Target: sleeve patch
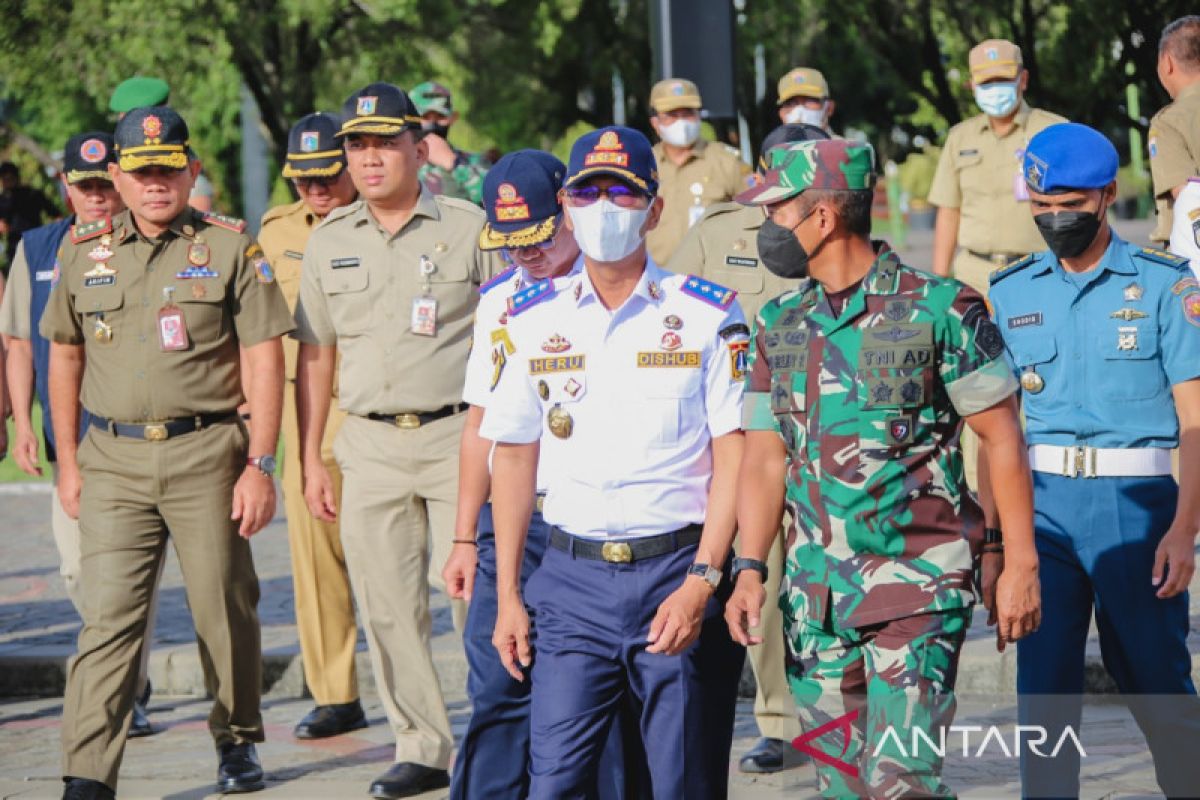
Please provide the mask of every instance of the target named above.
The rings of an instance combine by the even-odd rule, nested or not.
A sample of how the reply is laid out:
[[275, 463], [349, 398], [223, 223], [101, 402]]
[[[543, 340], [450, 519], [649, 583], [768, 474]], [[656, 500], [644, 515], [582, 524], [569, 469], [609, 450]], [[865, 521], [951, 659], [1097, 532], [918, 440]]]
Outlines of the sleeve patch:
[[1183, 307], [1185, 317], [1189, 323], [1200, 327], [1200, 289], [1194, 288], [1182, 296], [1181, 300]]
[[239, 233], [243, 232], [246, 228], [246, 224], [245, 220], [218, 214], [206, 213], [201, 216], [206, 223]]
[[516, 274], [516, 268], [512, 267], [497, 275], [479, 287], [479, 294], [484, 295], [497, 286], [502, 284]]
[[509, 316], [515, 316], [525, 311], [553, 294], [553, 280], [547, 279], [522, 290], [511, 297], [507, 301]]
[[80, 224], [73, 227], [70, 234], [70, 240], [73, 244], [77, 244], [95, 237], [112, 231], [112, 223], [111, 218], [107, 218], [90, 223]]
[[1186, 289], [1200, 287], [1200, 284], [1195, 277], [1190, 276], [1182, 279], [1175, 283], [1171, 288], [1171, 292], [1176, 295], [1181, 295]]
[[681, 291], [686, 294], [710, 305], [723, 310], [728, 308], [737, 296], [737, 292], [715, 283], [693, 275], [688, 275], [681, 285]]

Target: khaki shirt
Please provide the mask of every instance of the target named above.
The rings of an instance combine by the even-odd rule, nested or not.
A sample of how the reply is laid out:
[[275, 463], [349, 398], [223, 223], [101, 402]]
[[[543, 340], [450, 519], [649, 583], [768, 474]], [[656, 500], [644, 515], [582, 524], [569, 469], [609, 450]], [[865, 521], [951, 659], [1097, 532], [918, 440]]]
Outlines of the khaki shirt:
[[1045, 249], [1045, 243], [1037, 229], [1028, 205], [1028, 195], [1022, 169], [1024, 153], [1030, 139], [1044, 128], [1067, 120], [1055, 114], [1022, 103], [1012, 130], [1002, 138], [995, 134], [985, 114], [976, 115], [954, 126], [949, 132], [939, 162], [928, 199], [934, 206], [959, 209], [961, 213], [957, 241], [959, 247], [981, 254], [1025, 254]]
[[703, 217], [687, 234], [667, 266], [673, 272], [696, 275], [738, 291], [737, 299], [747, 318], [752, 320], [767, 301], [796, 288], [799, 282], [781, 279], [764, 267], [757, 252], [757, 235], [766, 217], [760, 207], [744, 206], [735, 202], [724, 202], [710, 207]]
[[1159, 111], [1151, 120], [1149, 135], [1150, 166], [1157, 211], [1157, 224], [1150, 238], [1157, 242], [1169, 242], [1173, 218], [1173, 201], [1171, 191], [1185, 183], [1189, 178], [1200, 174], [1200, 82], [1183, 89], [1174, 101]]
[[[362, 200], [334, 211], [313, 231], [304, 254], [295, 338], [304, 343], [327, 346], [338, 345], [341, 357], [338, 385], [341, 409], [357, 415], [430, 412], [461, 401], [474, 314], [480, 286], [502, 270], [497, 254], [480, 251], [476, 243], [485, 218], [482, 210], [463, 200], [432, 195], [423, 188], [411, 219], [394, 235], [380, 226]], [[427, 292], [437, 300], [436, 334], [428, 337], [411, 332], [414, 300]], [[420, 273], [423, 255], [433, 264], [427, 287]]]
[[657, 227], [647, 235], [648, 252], [657, 264], [667, 263], [691, 226], [708, 205], [728, 200], [749, 187], [746, 177], [751, 170], [731, 147], [701, 139], [695, 145], [687, 161], [681, 166], [677, 166], [667, 157], [664, 146], [661, 142], [654, 146], [659, 172], [659, 194], [664, 200], [663, 212]]
[[[289, 311], [294, 312], [299, 299], [301, 278], [301, 265], [306, 244], [313, 228], [322, 220], [310, 211], [304, 200], [272, 208], [263, 216], [258, 240], [274, 272], [276, 280], [288, 306]], [[287, 380], [295, 381], [298, 350], [298, 343], [289, 337], [284, 339], [285, 375]]]
[[[101, 225], [77, 226], [62, 243], [59, 281], [52, 292], [39, 329], [52, 342], [84, 345], [86, 361], [82, 390], [83, 405], [93, 413], [121, 422], [150, 422], [200, 414], [232, 411], [244, 400], [240, 380], [239, 345], [249, 347], [288, 332], [293, 328], [284, 300], [252, 237], [187, 208], [156, 241], [140, 234], [127, 210]], [[174, 302], [182, 311], [189, 341], [187, 349], [164, 352], [160, 346], [158, 319], [166, 287], [174, 287]], [[209, 249], [207, 269], [218, 274], [211, 277], [181, 277], [189, 267], [189, 247], [200, 241]], [[100, 274], [98, 253], [105, 247], [112, 252], [105, 266], [116, 274]]]
[[3, 289], [3, 298], [0, 302], [0, 333], [17, 339], [28, 340], [32, 338], [31, 312], [32, 300], [32, 288], [29, 278], [29, 269], [24, 253], [24, 242], [18, 242], [12, 263], [9, 269], [8, 280]]

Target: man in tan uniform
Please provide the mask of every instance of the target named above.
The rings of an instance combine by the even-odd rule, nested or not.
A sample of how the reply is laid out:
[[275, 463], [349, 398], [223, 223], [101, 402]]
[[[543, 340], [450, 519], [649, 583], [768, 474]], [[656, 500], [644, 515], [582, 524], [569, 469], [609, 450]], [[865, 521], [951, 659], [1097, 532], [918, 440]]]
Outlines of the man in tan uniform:
[[933, 269], [940, 276], [952, 275], [986, 296], [989, 274], [1012, 260], [1045, 248], [1028, 207], [1028, 192], [1020, 164], [1030, 137], [1049, 125], [1065, 121], [1061, 116], [1028, 106], [1023, 98], [1029, 79], [1019, 47], [1005, 40], [986, 40], [971, 50], [968, 59], [975, 100], [983, 112], [950, 128], [927, 200], [938, 208], [934, 238]]
[[[266, 260], [239, 220], [199, 214], [187, 208], [188, 193], [200, 165], [189, 154], [187, 125], [171, 108], [137, 108], [122, 119], [115, 132], [118, 163], [108, 170], [128, 210], [113, 218], [74, 227], [62, 248], [60, 275], [39, 329], [51, 341], [50, 394], [60, 470], [57, 490], [67, 514], [80, 519], [84, 625], [68, 676], [62, 728], [66, 798], [112, 798], [133, 705], [138, 659], [145, 644], [147, 607], [169, 534], [181, 565], [202, 659], [212, 667], [214, 704], [208, 723], [220, 753], [218, 791], [253, 791], [265, 785], [253, 742], [262, 741], [260, 635], [256, 610], [258, 586], [248, 539], [269, 522], [276, 508], [272, 472], [282, 398], [283, 367], [280, 337], [293, 326]], [[242, 398], [239, 352], [253, 370], [249, 399], [255, 426], [248, 436], [235, 411]], [[75, 437], [81, 410], [81, 390], [92, 425], [77, 450]]]
[[659, 226], [647, 234], [647, 245], [651, 258], [661, 266], [668, 261], [690, 227], [698, 221], [709, 205], [730, 199], [748, 186], [747, 179], [750, 169], [731, 146], [705, 141], [700, 135], [702, 100], [696, 85], [688, 80], [668, 79], [658, 82], [651, 90], [650, 105], [653, 112], [650, 122], [660, 140], [654, 147], [659, 173], [659, 195], [665, 202]]
[[496, 261], [476, 248], [484, 213], [467, 201], [428, 194], [417, 178], [426, 153], [415, 108], [402, 89], [376, 82], [351, 95], [344, 106], [341, 130], [349, 171], [361, 200], [331, 213], [310, 238], [303, 260], [296, 337], [300, 341], [297, 386], [306, 500], [313, 515], [331, 522], [340, 510], [320, 451], [335, 370], [335, 345], [342, 358], [337, 373], [340, 407], [347, 413], [333, 450], [344, 477], [340, 507], [342, 540], [354, 592], [364, 622], [377, 688], [396, 738], [395, 764], [369, 787], [373, 797], [395, 798], [446, 786], [453, 739], [430, 650], [431, 623], [426, 577], [441, 584], [439, 572], [451, 549], [457, 503], [458, 451], [465, 415], [461, 397], [478, 288], [498, 272]]
[[1200, 16], [1190, 15], [1176, 20], [1165, 27], [1160, 38], [1158, 66], [1158, 78], [1173, 100], [1151, 119], [1149, 135], [1150, 166], [1157, 211], [1157, 225], [1149, 238], [1163, 246], [1170, 240], [1173, 217], [1173, 204], [1190, 177], [1200, 175]]
[[[285, 442], [282, 481], [293, 572], [295, 609], [306, 683], [317, 705], [293, 730], [302, 739], [323, 738], [366, 727], [367, 723], [359, 698], [355, 661], [357, 633], [351, 589], [337, 523], [320, 520], [311, 515], [304, 500], [300, 453], [301, 449], [294, 391], [298, 343], [290, 337], [284, 341], [285, 378], [282, 430]], [[303, 252], [312, 229], [333, 210], [353, 202], [357, 194], [345, 166], [344, 152], [335, 137], [341, 122], [331, 114], [315, 113], [303, 117], [291, 128], [283, 176], [292, 180], [301, 200], [271, 209], [264, 215], [258, 238], [290, 309], [294, 310], [299, 297]], [[340, 496], [342, 476], [332, 452], [332, 444], [345, 414], [331, 405], [320, 452], [333, 484], [335, 499]]]
[[799, 67], [789, 71], [778, 81], [778, 112], [781, 123], [788, 124], [803, 124], [815, 126], [822, 129], [831, 137], [835, 136], [830, 126], [830, 120], [836, 108], [836, 103], [831, 99], [828, 84], [823, 74], [814, 68]]
[[[692, 274], [737, 290], [737, 298], [747, 319], [753, 319], [766, 302], [796, 287], [798, 281], [777, 276], [764, 266], [758, 252], [757, 235], [766, 217], [760, 208], [729, 201], [710, 206], [701, 220], [690, 230], [666, 268], [676, 274]], [[786, 655], [781, 612], [777, 603], [767, 602], [762, 611], [763, 644], [747, 650], [756, 679], [755, 718], [762, 738], [739, 759], [739, 770], [749, 773], [772, 773], [803, 764], [807, 759], [790, 744], [801, 732], [785, 669]], [[806, 124], [784, 124], [775, 129], [762, 141], [757, 179], [766, 169], [767, 153], [773, 148], [787, 143], [830, 138], [822, 128]], [[767, 597], [777, 597], [783, 569], [783, 540], [781, 536], [769, 551]]]

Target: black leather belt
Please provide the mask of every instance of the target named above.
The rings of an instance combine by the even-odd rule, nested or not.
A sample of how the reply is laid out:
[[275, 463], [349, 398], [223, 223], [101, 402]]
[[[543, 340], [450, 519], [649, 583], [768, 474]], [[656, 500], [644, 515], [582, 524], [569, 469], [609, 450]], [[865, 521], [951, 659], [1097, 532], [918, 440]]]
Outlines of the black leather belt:
[[218, 423], [235, 420], [239, 417], [236, 411], [218, 413], [202, 414], [190, 417], [183, 417], [158, 422], [133, 424], [116, 422], [97, 415], [91, 414], [91, 423], [94, 427], [108, 432], [113, 435], [152, 441], [161, 441], [209, 427]]
[[389, 423], [403, 429], [415, 429], [440, 419], [465, 411], [468, 406], [464, 402], [445, 406], [435, 411], [424, 413], [412, 413], [386, 414], [370, 413], [365, 415], [367, 419]]
[[698, 543], [701, 539], [702, 525], [692, 525], [676, 531], [637, 539], [619, 540], [598, 540], [574, 536], [552, 526], [550, 533], [550, 545], [577, 558], [606, 561], [612, 563], [628, 563], [664, 555]]
[[968, 253], [977, 258], [984, 260], [989, 261], [998, 266], [1006, 266], [1010, 263], [1020, 258], [1024, 257], [1024, 254], [1012, 253], [984, 253], [971, 250], [968, 249]]

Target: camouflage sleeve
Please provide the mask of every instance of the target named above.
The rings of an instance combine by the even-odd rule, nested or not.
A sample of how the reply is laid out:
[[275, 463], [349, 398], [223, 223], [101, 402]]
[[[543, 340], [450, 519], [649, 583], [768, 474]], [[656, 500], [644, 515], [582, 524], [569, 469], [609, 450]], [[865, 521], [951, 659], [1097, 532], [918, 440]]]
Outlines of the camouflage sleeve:
[[766, 357], [764, 334], [767, 327], [761, 311], [754, 322], [747, 359], [743, 408], [743, 429], [749, 431], [753, 430], [780, 431], [779, 423], [771, 408], [771, 383], [772, 379], [769, 361]]
[[936, 324], [940, 377], [952, 404], [959, 415], [965, 417], [990, 408], [1017, 391], [1019, 385], [1005, 356], [1004, 342], [999, 329], [989, 316], [983, 298], [976, 290], [960, 284], [955, 298], [944, 314], [940, 315]]
[[483, 184], [490, 167], [489, 163], [480, 154], [462, 154], [453, 170], [452, 175], [460, 190], [463, 197], [471, 202], [483, 206]]

